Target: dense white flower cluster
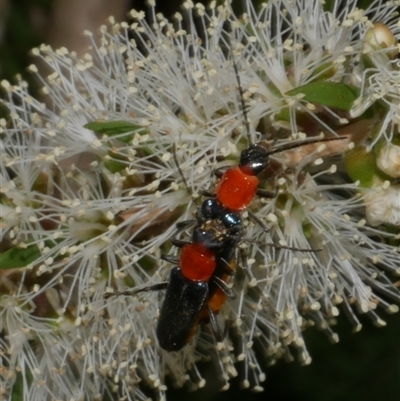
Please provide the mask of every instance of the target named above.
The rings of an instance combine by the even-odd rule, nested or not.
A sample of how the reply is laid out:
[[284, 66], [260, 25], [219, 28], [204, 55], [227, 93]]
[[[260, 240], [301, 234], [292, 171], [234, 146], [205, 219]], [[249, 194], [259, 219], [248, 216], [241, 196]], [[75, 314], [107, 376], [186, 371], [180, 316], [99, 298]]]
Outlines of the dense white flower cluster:
[[[1, 397], [11, 400], [13, 391], [21, 391], [24, 400], [147, 399], [149, 390], [162, 400], [165, 396], [167, 374], [178, 384], [206, 385], [195, 363], [211, 359], [219, 371], [224, 389], [243, 363], [243, 385], [261, 391], [265, 364], [296, 350], [304, 364], [310, 361], [301, 331], [316, 324], [333, 341], [339, 340], [331, 327], [342, 310], [358, 331], [361, 327], [360, 314], [368, 315], [377, 326], [386, 324], [376, 311], [397, 312], [400, 295], [392, 277], [400, 274], [399, 258], [400, 194], [398, 179], [400, 64], [398, 60], [400, 32], [398, 1], [375, 1], [366, 12], [357, 8], [355, 1], [333, 3], [333, 10], [325, 10], [321, 1], [271, 1], [256, 9], [246, 0], [247, 12], [240, 18], [234, 15], [229, 2], [219, 6], [213, 1], [208, 7], [188, 1], [172, 22], [157, 14], [152, 1], [147, 14], [132, 11], [132, 23], [116, 23], [111, 17], [109, 26], [103, 26], [101, 43], [91, 42], [90, 52], [81, 59], [64, 48], [55, 50], [44, 45], [32, 51], [52, 71], [45, 78], [34, 65], [29, 68], [43, 84], [44, 104], [30, 95], [25, 81], [1, 82], [10, 119], [0, 121], [0, 177], [1, 277], [0, 296], [2, 375]], [[155, 332], [163, 292], [143, 292], [131, 297], [103, 297], [108, 290], [146, 287], [167, 279], [171, 265], [161, 260], [161, 254], [179, 252], [170, 247], [170, 238], [176, 233], [175, 222], [191, 218], [204, 190], [214, 191], [213, 169], [237, 164], [239, 154], [249, 143], [267, 139], [273, 146], [322, 134], [339, 140], [302, 146], [276, 155], [261, 178], [261, 187], [277, 193], [275, 199], [256, 198], [242, 216], [247, 228], [239, 248], [245, 250], [248, 268], [245, 273], [239, 256], [233, 284], [236, 299], [227, 299], [217, 319], [227, 322], [228, 335], [218, 344], [208, 324], [202, 324], [181, 352], [166, 352], [159, 347]], [[175, 157], [190, 189], [185, 188]], [[188, 240], [191, 231], [180, 233], [180, 238]], [[385, 28], [384, 40], [376, 30]], [[348, 154], [344, 164], [337, 155]]]

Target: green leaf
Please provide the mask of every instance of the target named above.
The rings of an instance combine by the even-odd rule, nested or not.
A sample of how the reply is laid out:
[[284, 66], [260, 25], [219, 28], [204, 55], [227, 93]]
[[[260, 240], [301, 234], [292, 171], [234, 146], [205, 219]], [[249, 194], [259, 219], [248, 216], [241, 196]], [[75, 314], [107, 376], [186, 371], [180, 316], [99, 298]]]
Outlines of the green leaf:
[[148, 134], [148, 131], [141, 126], [124, 121], [93, 121], [95, 122], [90, 122], [85, 125], [84, 124], [84, 128], [91, 130], [97, 133], [111, 137], [118, 136], [118, 140], [125, 143], [131, 141], [133, 136], [129, 135], [124, 136], [123, 134], [128, 133], [132, 134], [134, 133], [138, 133], [142, 135]]
[[123, 171], [126, 168], [127, 164], [122, 163], [115, 160], [109, 160], [111, 161], [106, 161], [104, 164], [105, 168], [109, 170], [111, 173], [115, 174], [115, 173]]
[[25, 377], [23, 379], [21, 372], [17, 372], [16, 375], [16, 379], [12, 388], [12, 396], [11, 400], [14, 401], [23, 401], [25, 397], [24, 396], [23, 392], [24, 386], [24, 379], [28, 384], [28, 386], [30, 386], [32, 382], [32, 376], [31, 372], [27, 369], [23, 372], [25, 373]]
[[[16, 246], [0, 254], [0, 270], [19, 268], [25, 267], [36, 260], [43, 254], [36, 244], [28, 244], [26, 248]], [[55, 246], [57, 242], [61, 242], [61, 240], [57, 240], [56, 243], [52, 241], [45, 241], [45, 247], [51, 248]]]
[[347, 173], [353, 182], [360, 181], [361, 187], [369, 188], [373, 185], [376, 178], [380, 179], [382, 182], [391, 178], [385, 174], [376, 166], [375, 155], [373, 151], [368, 152], [366, 146], [357, 146], [345, 153], [344, 158], [344, 166]]
[[336, 70], [332, 62], [327, 62], [329, 63], [323, 63], [316, 67], [312, 74], [311, 78], [312, 78], [314, 82], [323, 81], [332, 78], [334, 75]]
[[375, 175], [376, 167], [374, 154], [372, 152], [368, 152], [364, 146], [358, 146], [345, 153], [344, 159], [344, 163], [345, 169], [348, 175], [349, 175], [353, 182], [360, 181], [361, 186], [368, 188], [372, 186], [373, 180]]
[[291, 117], [291, 115], [288, 107], [284, 107], [274, 116], [275, 121], [282, 121], [289, 122]]
[[351, 86], [340, 83], [316, 81], [296, 88], [286, 93], [288, 96], [295, 96], [302, 93], [304, 95], [303, 99], [310, 103], [336, 108], [340, 110], [349, 111], [351, 108], [353, 103], [358, 96], [356, 88]]
[[0, 269], [9, 269], [25, 267], [39, 258], [42, 254], [36, 245], [28, 245], [26, 248], [14, 247], [3, 253], [0, 253]]

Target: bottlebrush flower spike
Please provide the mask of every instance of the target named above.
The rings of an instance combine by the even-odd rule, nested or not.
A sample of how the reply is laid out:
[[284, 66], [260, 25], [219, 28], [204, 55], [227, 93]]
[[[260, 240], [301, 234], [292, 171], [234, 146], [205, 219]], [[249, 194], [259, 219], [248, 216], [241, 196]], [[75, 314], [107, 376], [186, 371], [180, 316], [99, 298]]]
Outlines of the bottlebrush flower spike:
[[[397, 159], [382, 163], [382, 154], [391, 154], [399, 139], [397, 81], [400, 66], [392, 56], [399, 45], [398, 2], [375, 1], [366, 11], [358, 9], [355, 2], [333, 2], [331, 10], [325, 10], [320, 1], [277, 1], [265, 3], [258, 11], [246, 0], [246, 13], [240, 18], [234, 15], [229, 3], [207, 7], [187, 1], [172, 22], [156, 12], [153, 0], [147, 13], [132, 11], [133, 22], [116, 23], [111, 17], [108, 26], [101, 27], [102, 39], [98, 44], [87, 31], [91, 44], [89, 53], [81, 58], [63, 48], [56, 50], [44, 45], [32, 51], [52, 72], [44, 77], [35, 66], [29, 67], [42, 83], [46, 104], [32, 97], [20, 76], [15, 84], [1, 81], [9, 117], [0, 121], [0, 141], [1, 307], [4, 398], [11, 400], [16, 389], [22, 388], [23, 400], [120, 398], [146, 400], [149, 386], [160, 400], [165, 398], [167, 374], [179, 385], [205, 386], [196, 364], [210, 358], [220, 372], [223, 389], [237, 373], [237, 362], [244, 364], [242, 386], [262, 390], [266, 361], [290, 356], [289, 346], [294, 346], [304, 363], [311, 362], [302, 333], [304, 328], [316, 324], [333, 341], [339, 340], [331, 327], [341, 310], [349, 318], [357, 332], [361, 327], [360, 313], [368, 316], [378, 326], [385, 325], [377, 310], [397, 312], [400, 294], [391, 277], [400, 274], [398, 238], [393, 233], [400, 223], [381, 211], [382, 197], [370, 196], [379, 187], [389, 188], [394, 217], [398, 215], [399, 190], [391, 167]], [[214, 190], [213, 169], [238, 164], [239, 151], [260, 140], [266, 146], [286, 145], [322, 134], [342, 140], [305, 145], [273, 155], [261, 178], [260, 188], [277, 193], [273, 200], [257, 197], [242, 214], [247, 229], [239, 247], [246, 249], [248, 271], [244, 275], [240, 257], [232, 285], [237, 298], [227, 300], [217, 319], [228, 322], [228, 335], [217, 345], [209, 325], [202, 325], [182, 351], [167, 353], [158, 346], [155, 330], [163, 293], [148, 292], [129, 297], [103, 297], [111, 289], [139, 288], [164, 281], [172, 267], [160, 259], [161, 253], [172, 253], [169, 240], [176, 231], [175, 221], [191, 218], [202, 189]], [[370, 41], [380, 36], [370, 30], [383, 23], [393, 36], [391, 41]], [[178, 162], [192, 194], [185, 189], [172, 153], [175, 145]], [[241, 100], [234, 66], [236, 64], [244, 95]], [[351, 153], [355, 146], [366, 148], [366, 152]], [[347, 154], [346, 163], [339, 163], [337, 155]], [[264, 354], [258, 355], [255, 344], [261, 344]]]

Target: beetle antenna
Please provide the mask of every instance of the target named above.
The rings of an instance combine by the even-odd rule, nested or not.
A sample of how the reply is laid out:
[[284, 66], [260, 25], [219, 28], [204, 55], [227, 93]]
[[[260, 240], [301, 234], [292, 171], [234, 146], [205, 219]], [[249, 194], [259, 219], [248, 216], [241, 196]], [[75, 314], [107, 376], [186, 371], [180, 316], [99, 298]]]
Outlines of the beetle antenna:
[[249, 239], [244, 238], [242, 242], [240, 243], [250, 243], [262, 246], [271, 247], [271, 248], [288, 250], [301, 252], [306, 253], [315, 253], [320, 252], [323, 250], [320, 248], [316, 249], [306, 248], [301, 248], [293, 247], [282, 245], [277, 245], [273, 243], [267, 243], [259, 241], [256, 241]]
[[244, 98], [244, 92], [242, 87], [239, 73], [237, 64], [236, 63], [233, 56], [232, 57], [232, 62], [235, 73], [237, 83], [239, 92], [241, 105], [243, 115], [244, 123], [246, 128], [246, 132], [248, 139], [249, 145], [249, 147], [252, 142], [251, 139], [250, 130], [250, 126]]
[[292, 143], [289, 143], [278, 146], [274, 148], [267, 152], [268, 154], [269, 155], [292, 149], [298, 148], [302, 146], [318, 143], [328, 142], [332, 141], [343, 140], [347, 139], [347, 137], [332, 137], [328, 138], [310, 138]]

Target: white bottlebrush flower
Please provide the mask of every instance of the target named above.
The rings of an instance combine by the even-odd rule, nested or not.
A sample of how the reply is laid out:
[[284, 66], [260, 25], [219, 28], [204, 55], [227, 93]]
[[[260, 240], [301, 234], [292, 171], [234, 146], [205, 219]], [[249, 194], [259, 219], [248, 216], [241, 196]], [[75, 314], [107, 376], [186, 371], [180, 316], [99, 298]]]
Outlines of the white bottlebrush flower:
[[365, 70], [362, 83], [362, 95], [355, 104], [351, 114], [355, 117], [359, 116], [369, 107], [376, 102], [381, 103], [382, 107], [388, 110], [380, 119], [378, 131], [375, 135], [374, 139], [371, 143], [371, 147], [377, 144], [380, 139], [388, 143], [392, 142], [394, 138], [398, 137], [400, 128], [400, 61], [396, 60], [388, 60], [387, 57], [375, 57], [376, 68], [372, 68]]
[[385, 181], [382, 185], [376, 185], [366, 191], [364, 199], [365, 200], [366, 214], [369, 223], [374, 226], [386, 223], [396, 226], [400, 226], [400, 185], [390, 185], [389, 181]]
[[374, 1], [366, 11], [367, 15], [370, 15], [372, 24], [364, 26], [361, 31], [363, 47], [363, 68], [360, 76], [361, 82], [361, 91], [360, 96], [355, 102], [350, 113], [352, 117], [357, 117], [374, 104], [378, 104], [387, 111], [378, 116], [378, 121], [375, 128], [374, 139], [371, 143], [372, 148], [381, 138], [386, 142], [392, 142], [394, 138], [398, 136], [400, 131], [400, 63], [397, 57], [400, 51], [400, 30], [398, 2], [388, 2]]
[[391, 177], [396, 178], [400, 178], [400, 146], [398, 146], [388, 143], [381, 148], [378, 155], [376, 159], [377, 167], [383, 172]]
[[[162, 400], [165, 396], [167, 374], [178, 384], [206, 385], [195, 363], [211, 358], [220, 372], [223, 388], [227, 388], [239, 362], [244, 364], [243, 386], [260, 390], [265, 376], [263, 360], [290, 356], [289, 346], [296, 346], [304, 363], [310, 361], [301, 331], [309, 325], [318, 325], [334, 341], [338, 340], [330, 327], [342, 308], [358, 331], [358, 313], [365, 313], [378, 325], [384, 325], [375, 308], [396, 312], [400, 294], [388, 276], [399, 273], [397, 238], [380, 227], [368, 225], [356, 184], [345, 182], [342, 165], [321, 165], [323, 158], [347, 151], [353, 142], [375, 140], [373, 129], [364, 130], [361, 139], [348, 112], [354, 107], [355, 93], [350, 85], [359, 84], [362, 94], [372, 76], [360, 61], [365, 51], [363, 36], [375, 21], [382, 21], [398, 37], [398, 30], [389, 16], [395, 8], [376, 1], [366, 14], [353, 1], [344, 6], [335, 1], [331, 11], [324, 10], [320, 1], [270, 1], [258, 11], [246, 0], [247, 14], [241, 19], [234, 15], [229, 3], [208, 8], [185, 1], [183, 14], [176, 14], [173, 22], [168, 21], [151, 5], [147, 16], [133, 10], [134, 23], [117, 23], [111, 18], [109, 27], [103, 26], [100, 45], [91, 40], [90, 53], [81, 59], [65, 49], [53, 50], [46, 45], [32, 51], [52, 72], [44, 78], [33, 65], [30, 69], [42, 83], [46, 104], [33, 98], [21, 78], [14, 84], [1, 81], [10, 118], [0, 121], [0, 219], [2, 251], [0, 310], [3, 334], [0, 342], [4, 356], [5, 399], [21, 386], [24, 400], [61, 399], [147, 399], [144, 387]], [[239, 151], [248, 146], [247, 115], [253, 141], [268, 138], [273, 146], [323, 133], [333, 136], [346, 135], [343, 140], [303, 146], [275, 156], [260, 179], [262, 188], [277, 192], [275, 199], [256, 198], [242, 217], [247, 228], [239, 248], [246, 248], [248, 272], [239, 261], [233, 284], [236, 299], [227, 299], [217, 319], [228, 321], [229, 335], [218, 345], [209, 326], [203, 324], [180, 352], [167, 352], [160, 349], [155, 332], [163, 292], [143, 292], [132, 297], [104, 297], [106, 291], [142, 288], [167, 279], [171, 266], [160, 260], [161, 253], [171, 253], [169, 239], [176, 233], [175, 221], [191, 218], [202, 189], [213, 190], [212, 169], [237, 164]], [[399, 100], [390, 87], [380, 99], [387, 105], [383, 119], [393, 118]], [[382, 72], [374, 71], [374, 81], [389, 76], [394, 88], [398, 65], [394, 62]], [[397, 135], [398, 124], [386, 124], [383, 148]], [[362, 180], [360, 170], [353, 166], [349, 175], [354, 182]], [[178, 163], [192, 194], [184, 186], [173, 155], [175, 147]], [[243, 87], [243, 100], [238, 89], [235, 64]], [[266, 355], [257, 355], [256, 345], [262, 345]], [[180, 235], [190, 239], [190, 229]]]
[[238, 23], [239, 39], [252, 35], [246, 42], [245, 48], [240, 56], [251, 61], [251, 67], [245, 76], [249, 82], [250, 91], [259, 95], [256, 102], [250, 106], [250, 119], [261, 120], [268, 126], [290, 128], [291, 132], [305, 131], [309, 134], [317, 134], [322, 131], [332, 134], [336, 133], [337, 128], [348, 122], [344, 113], [338, 110], [347, 110], [347, 106], [339, 101], [332, 107], [334, 99], [333, 92], [330, 99], [321, 100], [318, 104], [303, 94], [309, 94], [307, 85], [320, 82], [341, 83], [351, 83], [351, 73], [358, 61], [362, 42], [359, 36], [360, 26], [366, 24], [367, 19], [362, 11], [356, 8], [356, 1], [347, 2], [346, 7], [341, 7], [338, 1], [333, 3], [334, 12], [328, 12], [316, 1], [299, 0], [294, 2], [280, 0], [276, 5], [264, 4], [260, 12], [255, 12], [251, 6], [244, 23]]

